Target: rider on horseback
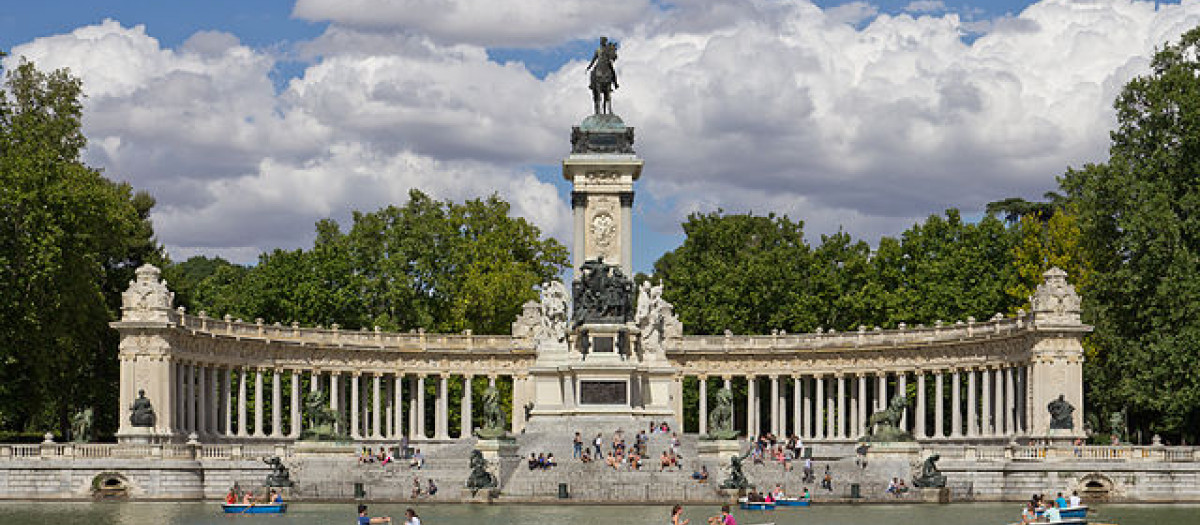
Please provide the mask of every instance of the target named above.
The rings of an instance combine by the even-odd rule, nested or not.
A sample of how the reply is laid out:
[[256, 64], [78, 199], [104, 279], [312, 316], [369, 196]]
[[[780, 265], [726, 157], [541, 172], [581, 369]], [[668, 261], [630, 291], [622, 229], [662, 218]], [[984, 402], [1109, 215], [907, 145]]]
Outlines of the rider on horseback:
[[590, 82], [589, 86], [593, 93], [595, 114], [611, 113], [611, 105], [610, 94], [613, 89], [619, 88], [613, 63], [617, 60], [617, 47], [615, 43], [610, 43], [606, 37], [601, 37], [600, 44], [587, 68], [590, 72]]

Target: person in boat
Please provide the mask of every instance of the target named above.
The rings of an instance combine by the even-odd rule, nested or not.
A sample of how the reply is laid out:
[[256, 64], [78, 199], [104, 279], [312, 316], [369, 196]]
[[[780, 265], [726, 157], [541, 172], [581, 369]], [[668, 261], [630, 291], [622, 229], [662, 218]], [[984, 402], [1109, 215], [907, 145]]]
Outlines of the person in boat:
[[225, 504], [237, 504], [237, 496], [232, 487], [227, 494], [225, 498]]
[[1022, 511], [1021, 521], [1021, 525], [1029, 525], [1037, 521], [1037, 513], [1035, 504], [1033, 500], [1031, 500]]
[[811, 494], [808, 488], [804, 486], [803, 490], [802, 499], [805, 501], [807, 501], [811, 502], [812, 498]]
[[255, 502], [253, 491], [247, 491], [244, 495], [242, 503], [248, 505], [253, 505]]
[[768, 493], [762, 495], [761, 497], [763, 502], [768, 503], [775, 503], [776, 500], [772, 494], [768, 492]]
[[772, 498], [776, 501], [786, 498], [786, 495], [780, 484], [777, 484], [772, 492]]
[[682, 517], [682, 506], [678, 504], [675, 504], [672, 510], [671, 519], [671, 525], [688, 525], [690, 520]]
[[405, 521], [405, 525], [421, 525], [420, 519], [415, 510], [411, 508], [407, 508], [405, 512], [406, 519]]
[[283, 503], [283, 497], [281, 491], [272, 490], [271, 492], [270, 503], [275, 504], [279, 504]]
[[363, 504], [358, 505], [358, 512], [357, 525], [367, 525], [374, 524], [391, 523], [392, 521], [390, 517], [369, 517], [367, 514], [367, 505]]
[[1049, 505], [1044, 512], [1044, 516], [1049, 523], [1058, 523], [1062, 521], [1059, 507], [1057, 502], [1049, 502]]
[[1067, 500], [1060, 491], [1055, 498], [1054, 502], [1057, 508], [1061, 509], [1067, 507]]
[[1078, 491], [1073, 491], [1070, 497], [1068, 502], [1070, 507], [1075, 508], [1082, 506], [1082, 501], [1080, 497], [1077, 492]]

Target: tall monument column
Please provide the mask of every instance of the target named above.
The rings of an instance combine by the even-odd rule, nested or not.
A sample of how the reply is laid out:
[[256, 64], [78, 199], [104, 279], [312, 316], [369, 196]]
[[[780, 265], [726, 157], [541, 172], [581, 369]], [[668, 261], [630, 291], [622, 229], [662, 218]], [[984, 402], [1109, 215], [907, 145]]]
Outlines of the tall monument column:
[[572, 131], [572, 152], [563, 162], [563, 177], [573, 183], [572, 204], [574, 218], [573, 267], [577, 273], [585, 261], [601, 258], [607, 263], [617, 265], [628, 276], [632, 276], [632, 207], [634, 199], [633, 184], [640, 177], [644, 161], [633, 152], [634, 128], [626, 126], [620, 118], [613, 114], [590, 115]]

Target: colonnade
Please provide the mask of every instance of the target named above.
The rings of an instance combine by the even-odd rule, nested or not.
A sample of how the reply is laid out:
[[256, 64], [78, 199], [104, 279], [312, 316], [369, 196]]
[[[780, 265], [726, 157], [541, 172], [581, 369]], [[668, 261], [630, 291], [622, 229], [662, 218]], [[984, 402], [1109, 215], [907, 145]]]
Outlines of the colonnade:
[[[486, 377], [490, 386], [495, 386], [500, 374], [442, 373], [379, 371], [329, 371], [213, 365], [178, 361], [169, 366], [176, 405], [167, 413], [175, 416], [167, 423], [172, 430], [184, 435], [194, 433], [202, 439], [295, 439], [300, 437], [308, 416], [304, 411], [304, 390], [323, 392], [331, 410], [342, 415], [345, 434], [356, 440], [398, 440], [403, 438], [445, 440], [470, 436], [475, 427], [474, 397], [481, 394], [473, 384], [475, 377]], [[457, 432], [450, 423], [451, 402], [460, 406]], [[451, 380], [461, 381], [461, 390], [454, 400], [449, 399]], [[523, 418], [514, 411], [513, 423], [519, 423]]]
[[903, 393], [909, 402], [900, 425], [919, 439], [996, 439], [1027, 434], [1031, 426], [1029, 406], [1029, 363], [1003, 363], [992, 365], [899, 371], [772, 374], [707, 374], [695, 376], [698, 392], [696, 408], [699, 416], [699, 434], [708, 433], [709, 391], [718, 388], [731, 389], [734, 381], [745, 381], [745, 398], [739, 396], [733, 407], [739, 431], [751, 436], [769, 432], [777, 436], [796, 435], [807, 441], [855, 440], [867, 434], [870, 415], [886, 408], [897, 393]]

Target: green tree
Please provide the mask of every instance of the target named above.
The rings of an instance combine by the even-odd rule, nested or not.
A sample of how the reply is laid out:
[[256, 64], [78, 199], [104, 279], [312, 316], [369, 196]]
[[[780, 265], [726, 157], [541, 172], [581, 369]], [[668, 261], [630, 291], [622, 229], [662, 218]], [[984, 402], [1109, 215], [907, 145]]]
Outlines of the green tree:
[[1119, 126], [1111, 134], [1109, 162], [1070, 170], [1059, 180], [1078, 211], [1082, 250], [1093, 273], [1084, 296], [1085, 321], [1096, 326], [1090, 342], [1095, 347], [1088, 366], [1104, 372], [1089, 376], [1089, 401], [1105, 413], [1128, 406], [1130, 426], [1141, 431], [1195, 440], [1200, 423], [1200, 383], [1193, 372], [1200, 367], [1200, 174], [1200, 58], [1200, 27], [1155, 53], [1149, 74], [1130, 80], [1114, 103]]
[[222, 266], [201, 281], [192, 309], [274, 322], [331, 325], [336, 323], [347, 329], [378, 327], [387, 330], [423, 329], [440, 332], [508, 333], [524, 302], [536, 298], [535, 285], [556, 278], [567, 265], [567, 249], [553, 239], [542, 239], [540, 229], [521, 218], [510, 217], [510, 205], [496, 196], [459, 203], [437, 201], [414, 189], [404, 206], [390, 206], [371, 213], [354, 212], [352, 228], [345, 232], [333, 220], [318, 221], [315, 245], [309, 250], [276, 250], [262, 255], [255, 267], [243, 271], [232, 265]]
[[727, 329], [738, 334], [768, 333], [780, 329], [796, 332], [815, 329], [821, 321], [811, 307], [813, 299], [808, 293], [811, 283], [812, 251], [803, 238], [803, 224], [775, 214], [760, 216], [745, 214], [726, 215], [719, 211], [707, 214], [692, 214], [682, 226], [687, 238], [680, 247], [663, 255], [655, 264], [655, 276], [663, 281], [665, 298], [674, 304], [686, 331], [695, 334], [718, 334]]
[[119, 315], [120, 296], [139, 264], [162, 261], [148, 217], [155, 200], [144, 193], [134, 193], [128, 184], [111, 182], [79, 159], [86, 142], [81, 127], [81, 83], [64, 69], [45, 74], [23, 59], [16, 68], [6, 72], [5, 90], [0, 91], [0, 342], [0, 427], [19, 430], [66, 430], [71, 412], [87, 407], [95, 408], [101, 433], [115, 429], [114, 407], [117, 403], [117, 334], [106, 325]]

